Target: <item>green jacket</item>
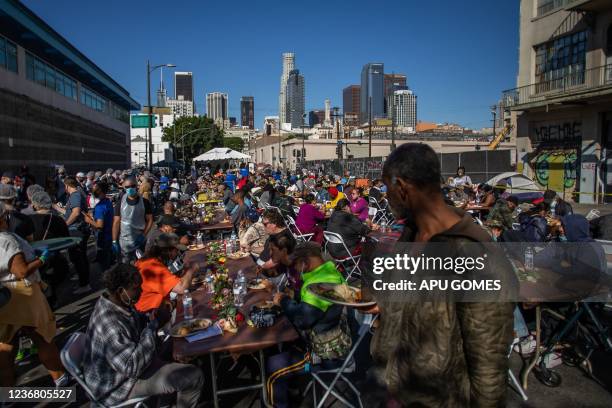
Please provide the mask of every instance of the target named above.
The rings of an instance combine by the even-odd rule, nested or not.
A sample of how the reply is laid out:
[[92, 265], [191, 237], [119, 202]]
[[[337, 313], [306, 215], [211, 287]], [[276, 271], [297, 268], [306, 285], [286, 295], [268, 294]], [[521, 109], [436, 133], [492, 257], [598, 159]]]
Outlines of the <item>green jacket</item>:
[[316, 296], [306, 289], [308, 286], [315, 283], [345, 283], [345, 279], [336, 268], [333, 262], [329, 261], [324, 263], [310, 272], [302, 274], [303, 284], [300, 291], [301, 301], [319, 309], [325, 312], [333, 304]]

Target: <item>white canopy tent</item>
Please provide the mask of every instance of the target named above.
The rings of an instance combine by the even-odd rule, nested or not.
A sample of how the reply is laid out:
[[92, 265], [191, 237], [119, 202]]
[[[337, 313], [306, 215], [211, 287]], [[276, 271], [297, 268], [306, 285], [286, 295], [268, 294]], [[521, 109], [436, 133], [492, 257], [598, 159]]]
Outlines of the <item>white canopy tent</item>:
[[542, 191], [535, 182], [528, 177], [520, 173], [514, 172], [504, 172], [490, 179], [487, 184], [494, 186], [501, 183], [507, 185], [506, 191], [510, 193], [518, 193], [530, 191]]
[[198, 156], [193, 159], [194, 162], [200, 161], [201, 162], [217, 161], [222, 160], [245, 160], [250, 159], [250, 156], [236, 151], [229, 148], [214, 148], [209, 151]]

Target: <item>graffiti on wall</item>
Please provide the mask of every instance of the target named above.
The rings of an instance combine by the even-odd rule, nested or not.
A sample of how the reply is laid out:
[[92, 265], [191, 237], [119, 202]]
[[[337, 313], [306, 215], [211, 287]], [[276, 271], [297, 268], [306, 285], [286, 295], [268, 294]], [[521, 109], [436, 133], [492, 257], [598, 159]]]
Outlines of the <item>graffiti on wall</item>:
[[537, 123], [533, 126], [533, 141], [535, 144], [546, 143], [573, 143], [580, 142], [582, 137], [581, 128], [581, 121], [574, 121], [572, 122], [546, 123], [547, 124]]
[[539, 150], [532, 158], [530, 162], [535, 175], [535, 181], [543, 187], [560, 192], [574, 189], [576, 184], [577, 170], [576, 172], [578, 155], [577, 149], [560, 149], [546, 150], [548, 149]]

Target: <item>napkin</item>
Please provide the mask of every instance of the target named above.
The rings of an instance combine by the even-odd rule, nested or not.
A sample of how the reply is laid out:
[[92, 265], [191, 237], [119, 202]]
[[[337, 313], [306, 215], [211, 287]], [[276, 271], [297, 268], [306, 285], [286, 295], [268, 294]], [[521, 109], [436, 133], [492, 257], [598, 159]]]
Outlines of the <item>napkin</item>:
[[224, 334], [222, 330], [217, 324], [213, 324], [213, 325], [206, 329], [187, 336], [185, 338], [189, 343], [193, 342]]

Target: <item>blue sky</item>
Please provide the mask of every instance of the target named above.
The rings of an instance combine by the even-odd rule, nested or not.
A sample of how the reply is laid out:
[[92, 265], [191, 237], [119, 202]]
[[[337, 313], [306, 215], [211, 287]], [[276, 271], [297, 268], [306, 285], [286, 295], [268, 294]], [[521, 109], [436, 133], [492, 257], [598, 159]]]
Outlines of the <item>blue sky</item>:
[[[503, 89], [514, 88], [517, 66], [519, 0], [471, 0], [459, 2], [455, 0], [369, 0], [254, 1], [184, 0], [167, 1], [113, 0], [25, 0], [25, 4], [126, 88], [135, 99], [142, 103], [146, 101], [146, 61], [149, 57], [153, 63], [175, 63], [179, 71], [192, 71], [194, 75], [196, 105], [199, 113], [205, 112], [205, 94], [214, 91], [228, 92], [230, 116], [239, 117], [239, 100], [242, 95], [255, 96], [256, 127], [261, 128], [264, 116], [277, 114], [282, 51], [296, 52], [296, 65], [306, 78], [306, 110], [323, 108], [325, 98], [330, 98], [333, 106], [342, 106], [342, 89], [349, 84], [359, 83], [361, 68], [367, 62], [385, 62], [385, 72], [405, 73], [408, 77], [408, 84], [418, 96], [418, 120], [441, 122], [457, 122], [466, 127], [478, 128], [490, 125], [489, 106], [498, 100]], [[173, 96], [171, 71], [164, 72], [169, 94]], [[153, 77], [153, 90], [158, 87], [158, 74]]]

